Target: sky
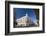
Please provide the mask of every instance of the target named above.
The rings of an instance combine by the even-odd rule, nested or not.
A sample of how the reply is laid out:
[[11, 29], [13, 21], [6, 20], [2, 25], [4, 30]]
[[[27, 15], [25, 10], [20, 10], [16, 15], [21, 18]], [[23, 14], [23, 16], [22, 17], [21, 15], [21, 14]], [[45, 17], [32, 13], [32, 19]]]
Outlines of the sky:
[[31, 19], [33, 22], [37, 20], [36, 19], [35, 10], [30, 8], [31, 9], [27, 8], [14, 8], [14, 12], [16, 19], [18, 19], [26, 15], [26, 12], [30, 18], [31, 16]]

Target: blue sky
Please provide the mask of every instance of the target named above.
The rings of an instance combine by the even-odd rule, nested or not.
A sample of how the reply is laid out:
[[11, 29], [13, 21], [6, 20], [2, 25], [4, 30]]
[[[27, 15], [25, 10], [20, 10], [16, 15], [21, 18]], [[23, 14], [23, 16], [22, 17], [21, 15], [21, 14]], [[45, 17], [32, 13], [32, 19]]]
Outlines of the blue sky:
[[30, 18], [31, 16], [31, 20], [34, 21], [36, 20], [35, 10], [27, 8], [14, 8], [14, 10], [15, 14], [14, 12], [16, 19], [18, 19], [26, 15], [26, 12]]

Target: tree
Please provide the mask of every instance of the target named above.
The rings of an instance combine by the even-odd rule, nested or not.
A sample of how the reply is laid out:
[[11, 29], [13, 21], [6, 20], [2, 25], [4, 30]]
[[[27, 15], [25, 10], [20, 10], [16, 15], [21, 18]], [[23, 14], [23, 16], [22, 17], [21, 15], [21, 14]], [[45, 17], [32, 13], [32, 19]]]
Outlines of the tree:
[[36, 9], [35, 11], [36, 17], [39, 21], [39, 9]]

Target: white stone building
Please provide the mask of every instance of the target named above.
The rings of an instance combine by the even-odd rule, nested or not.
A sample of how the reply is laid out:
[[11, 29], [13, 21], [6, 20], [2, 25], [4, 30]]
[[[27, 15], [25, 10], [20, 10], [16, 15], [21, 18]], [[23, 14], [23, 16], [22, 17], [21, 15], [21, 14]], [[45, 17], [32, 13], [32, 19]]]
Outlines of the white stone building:
[[26, 14], [26, 15], [16, 20], [17, 24], [17, 26], [29, 26], [27, 25], [32, 24], [31, 18], [29, 17], [27, 13]]

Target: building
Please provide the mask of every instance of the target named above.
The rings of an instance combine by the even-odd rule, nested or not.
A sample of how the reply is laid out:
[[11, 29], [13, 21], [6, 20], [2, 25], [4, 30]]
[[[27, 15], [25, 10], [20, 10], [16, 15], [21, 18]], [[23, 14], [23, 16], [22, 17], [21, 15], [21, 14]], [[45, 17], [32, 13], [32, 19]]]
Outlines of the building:
[[26, 15], [16, 20], [17, 24], [17, 26], [28, 26], [32, 24], [34, 24], [31, 20], [31, 16], [30, 18], [26, 12]]

